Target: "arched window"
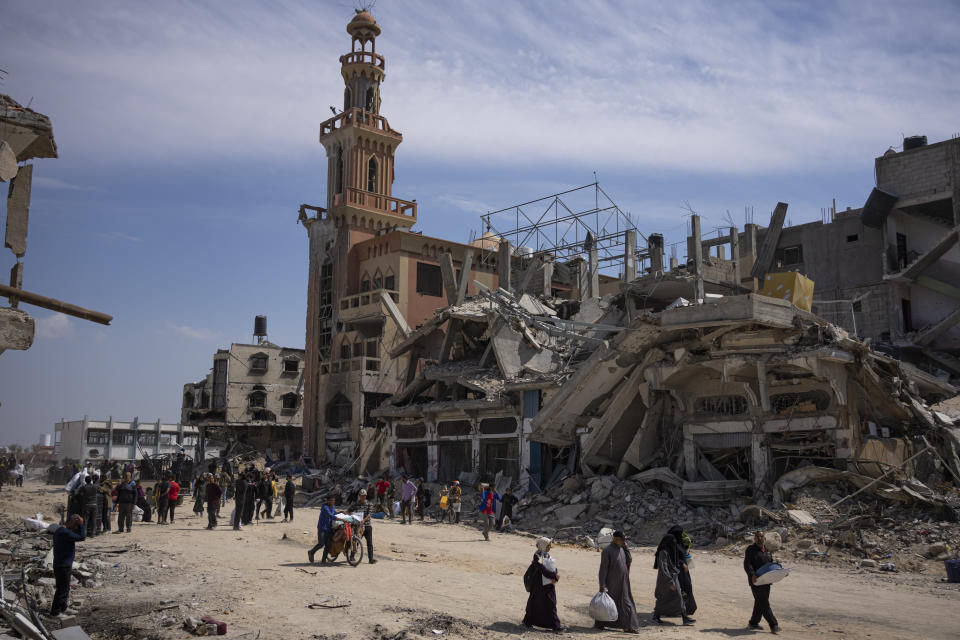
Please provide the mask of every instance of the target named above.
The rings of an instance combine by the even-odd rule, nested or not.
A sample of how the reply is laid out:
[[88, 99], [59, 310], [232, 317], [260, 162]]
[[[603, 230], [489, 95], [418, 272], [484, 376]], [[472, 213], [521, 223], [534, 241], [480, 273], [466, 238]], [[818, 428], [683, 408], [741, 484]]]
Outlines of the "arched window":
[[249, 404], [249, 408], [254, 409], [261, 409], [266, 407], [266, 392], [261, 390], [256, 390], [249, 394], [248, 398]]
[[282, 404], [282, 409], [285, 411], [295, 411], [299, 404], [299, 396], [295, 393], [291, 392], [281, 396]]
[[336, 193], [343, 193], [343, 175], [344, 171], [343, 156], [343, 152], [342, 147], [338, 147], [337, 151], [336, 180]]
[[348, 426], [352, 421], [352, 404], [349, 399], [339, 392], [326, 407], [327, 419], [327, 425], [332, 428], [338, 428], [344, 426]]
[[349, 110], [352, 106], [352, 95], [351, 91], [349, 87], [346, 87], [344, 93], [344, 103], [343, 110], [345, 111]]
[[376, 95], [373, 87], [368, 87], [366, 94], [366, 110], [372, 113], [376, 113]]
[[360, 287], [360, 292], [366, 292], [371, 290], [371, 283], [370, 276], [366, 273], [364, 273], [361, 280]]
[[368, 162], [367, 181], [367, 190], [370, 192], [377, 192], [378, 176], [378, 164], [375, 157], [371, 157]]
[[374, 275], [373, 282], [373, 289], [378, 290], [382, 288], [382, 280], [383, 282], [382, 274], [378, 268]]

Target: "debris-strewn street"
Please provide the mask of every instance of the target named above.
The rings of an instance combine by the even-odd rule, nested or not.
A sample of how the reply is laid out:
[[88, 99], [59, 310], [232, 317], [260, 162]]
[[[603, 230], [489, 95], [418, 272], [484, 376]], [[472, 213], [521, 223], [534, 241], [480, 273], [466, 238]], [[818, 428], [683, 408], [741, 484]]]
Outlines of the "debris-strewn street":
[[[331, 566], [309, 565], [305, 552], [315, 540], [316, 508], [297, 509], [295, 526], [275, 520], [234, 531], [226, 526], [207, 532], [204, 519], [185, 514], [171, 526], [135, 522], [132, 534], [104, 535], [78, 544], [78, 561], [94, 574], [87, 587], [74, 587], [71, 598], [80, 604], [79, 622], [93, 639], [185, 638], [184, 619], [208, 616], [228, 623], [227, 638], [346, 639], [442, 637], [457, 638], [505, 638], [546, 635], [520, 626], [526, 596], [521, 577], [533, 551], [533, 539], [523, 534], [495, 534], [487, 544], [475, 527], [432, 523], [402, 526], [395, 520], [374, 523], [376, 563], [351, 567], [341, 560]], [[781, 623], [783, 637], [872, 638], [955, 638], [958, 627], [955, 613], [960, 602], [960, 586], [943, 582], [942, 569], [916, 574], [889, 574], [850, 565], [826, 568], [789, 555], [782, 559], [795, 570], [789, 579], [775, 586], [772, 601]], [[695, 626], [654, 625], [649, 619], [655, 575], [651, 547], [635, 548], [632, 575], [634, 594], [643, 624], [641, 635], [667, 634], [674, 638], [721, 638], [751, 634], [745, 628], [752, 602], [743, 571], [740, 547], [694, 549], [693, 585], [700, 606]], [[594, 632], [586, 607], [595, 592], [599, 552], [572, 545], [554, 548], [561, 577], [558, 587], [559, 614], [571, 637], [620, 637], [619, 631]], [[19, 491], [5, 489], [0, 495], [5, 540], [21, 516], [53, 511], [64, 493], [32, 481]]]

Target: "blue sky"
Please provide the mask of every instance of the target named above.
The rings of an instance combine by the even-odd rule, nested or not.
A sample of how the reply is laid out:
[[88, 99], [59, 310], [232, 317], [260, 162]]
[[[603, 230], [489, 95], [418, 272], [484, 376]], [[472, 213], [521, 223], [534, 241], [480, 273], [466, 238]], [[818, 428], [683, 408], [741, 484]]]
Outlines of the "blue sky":
[[[38, 336], [31, 350], [0, 355], [0, 442], [33, 443], [59, 419], [80, 416], [177, 420], [182, 384], [205, 376], [216, 348], [251, 338], [253, 315], [268, 314], [270, 340], [292, 347], [304, 344], [307, 239], [295, 216], [300, 203], [324, 204], [325, 165], [317, 127], [343, 99], [338, 56], [350, 49], [344, 26], [353, 14], [352, 2], [52, 2], [1, 1], [0, 68], [7, 70], [0, 91], [52, 117], [61, 158], [36, 162], [24, 287], [116, 316], [108, 328], [26, 306], [38, 321]], [[461, 241], [480, 228], [479, 214], [599, 179], [603, 187], [645, 232], [662, 232], [671, 242], [682, 239], [685, 202], [703, 215], [705, 228], [722, 225], [727, 211], [742, 225], [744, 205], [754, 206], [756, 222], [763, 223], [778, 200], [788, 202], [793, 224], [819, 219], [821, 206], [861, 207], [873, 184], [873, 158], [902, 142], [902, 135], [926, 134], [932, 143], [960, 132], [960, 46], [955, 36], [960, 10], [956, 2], [825, 2], [428, 2], [379, 0], [373, 12], [384, 29], [377, 48], [388, 60], [382, 112], [406, 138], [398, 151], [394, 195], [419, 202], [420, 231]]]

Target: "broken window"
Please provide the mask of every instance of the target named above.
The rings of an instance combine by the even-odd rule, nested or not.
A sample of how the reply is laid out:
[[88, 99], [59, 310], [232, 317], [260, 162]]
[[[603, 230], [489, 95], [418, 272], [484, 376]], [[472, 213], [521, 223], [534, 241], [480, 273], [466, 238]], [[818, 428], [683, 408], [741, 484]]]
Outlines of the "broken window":
[[392, 273], [384, 278], [384, 283], [383, 288], [392, 291], [396, 290], [395, 281], [395, 277]]
[[193, 408], [195, 400], [195, 397], [193, 393], [188, 391], [188, 392], [184, 393], [183, 403], [183, 407], [188, 408]]
[[370, 427], [378, 427], [383, 426], [383, 422], [378, 419], [371, 416], [371, 412], [377, 408], [391, 396], [391, 394], [383, 393], [364, 392], [363, 397], [363, 412], [364, 410], [363, 426]]
[[376, 113], [376, 95], [373, 87], [368, 87], [366, 94], [366, 110], [372, 113]]
[[157, 443], [157, 434], [154, 432], [147, 432], [145, 433], [140, 433], [138, 436], [138, 444], [146, 446], [155, 446]]
[[257, 353], [250, 357], [250, 365], [249, 370], [252, 372], [256, 372], [261, 373], [267, 371], [268, 357], [265, 353]]
[[830, 397], [828, 393], [822, 390], [813, 390], [803, 392], [774, 394], [770, 396], [771, 411], [778, 414], [787, 414], [824, 411], [828, 409], [830, 404]]
[[437, 297], [442, 296], [442, 278], [440, 266], [421, 262], [417, 262], [417, 269], [416, 292], [422, 294]]
[[424, 423], [415, 423], [417, 424], [397, 425], [396, 430], [396, 437], [404, 439], [415, 439], [424, 438], [426, 435], [426, 429]]
[[285, 394], [281, 397], [282, 403], [282, 409], [289, 411], [296, 410], [299, 403], [299, 399], [296, 393], [292, 392]]
[[350, 343], [345, 343], [341, 345], [340, 352], [340, 360], [349, 360], [351, 356], [350, 353]]
[[379, 357], [378, 350], [378, 342], [375, 340], [371, 340], [366, 343], [366, 356], [369, 358], [375, 358]]
[[349, 426], [352, 420], [352, 404], [348, 398], [341, 393], [337, 393], [333, 400], [327, 405], [327, 422], [329, 427], [334, 428]]
[[361, 280], [360, 289], [361, 292], [366, 292], [370, 291], [371, 287], [371, 282], [369, 277], [365, 274]]
[[265, 408], [266, 404], [266, 393], [263, 391], [255, 391], [248, 395], [249, 407], [252, 409], [257, 408]]
[[227, 369], [227, 358], [219, 358], [214, 361], [213, 382], [213, 409], [224, 409], [226, 405]]
[[89, 430], [87, 434], [87, 444], [95, 445], [108, 444], [110, 435], [108, 431]]
[[352, 106], [352, 94], [351, 90], [348, 86], [344, 91], [344, 95], [343, 110], [345, 111], [349, 110]]
[[517, 422], [515, 418], [511, 417], [500, 417], [498, 418], [485, 418], [480, 421], [479, 429], [481, 434], [502, 434], [513, 433], [517, 427]]
[[202, 390], [200, 398], [200, 408], [205, 408], [203, 409], [209, 408], [210, 404], [210, 395], [206, 390]]
[[803, 261], [803, 256], [802, 245], [793, 245], [791, 246], [777, 248], [775, 254], [775, 261], [778, 267], [801, 264]]
[[130, 445], [134, 444], [133, 432], [125, 431], [115, 431], [112, 435], [112, 444], [117, 445]]
[[747, 400], [744, 396], [736, 395], [726, 395], [722, 396], [708, 396], [696, 398], [694, 405], [694, 411], [697, 415], [706, 417], [723, 416], [739, 416], [747, 413], [748, 405]]
[[378, 290], [382, 288], [382, 275], [378, 272], [374, 275], [373, 285], [373, 289]]
[[371, 157], [368, 162], [367, 175], [367, 191], [376, 193], [378, 191], [377, 187], [378, 183], [378, 163], [375, 157]]
[[284, 373], [297, 373], [299, 370], [299, 360], [294, 358], [289, 358], [284, 360], [283, 365], [283, 369]]
[[469, 421], [465, 420], [459, 420], [457, 421], [447, 421], [438, 423], [437, 428], [438, 435], [444, 437], [469, 435], [471, 431], [471, 425]]
[[363, 342], [357, 342], [352, 345], [353, 357], [358, 358], [363, 356]]

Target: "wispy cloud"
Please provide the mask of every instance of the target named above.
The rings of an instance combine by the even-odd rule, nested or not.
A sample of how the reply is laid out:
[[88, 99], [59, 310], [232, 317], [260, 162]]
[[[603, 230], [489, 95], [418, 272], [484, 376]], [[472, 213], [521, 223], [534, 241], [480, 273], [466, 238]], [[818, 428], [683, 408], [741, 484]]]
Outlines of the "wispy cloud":
[[74, 184], [57, 178], [46, 176], [37, 176], [32, 179], [32, 186], [36, 188], [54, 190], [63, 190], [89, 192], [101, 192], [102, 190], [94, 187], [83, 185]]
[[142, 238], [117, 231], [111, 231], [109, 232], [104, 232], [99, 234], [101, 237], [109, 241], [121, 241], [131, 243], [139, 243], [144, 242]]
[[63, 314], [55, 313], [49, 316], [35, 318], [35, 334], [37, 338], [48, 339], [59, 339], [72, 337], [75, 332], [73, 323], [69, 317]]
[[193, 327], [186, 325], [179, 325], [169, 324], [168, 329], [179, 335], [190, 339], [206, 341], [211, 341], [218, 338], [219, 333], [210, 329], [199, 327]]
[[449, 195], [443, 195], [436, 198], [437, 202], [443, 204], [448, 205], [460, 210], [473, 214], [483, 214], [493, 210], [489, 204], [472, 199]]

